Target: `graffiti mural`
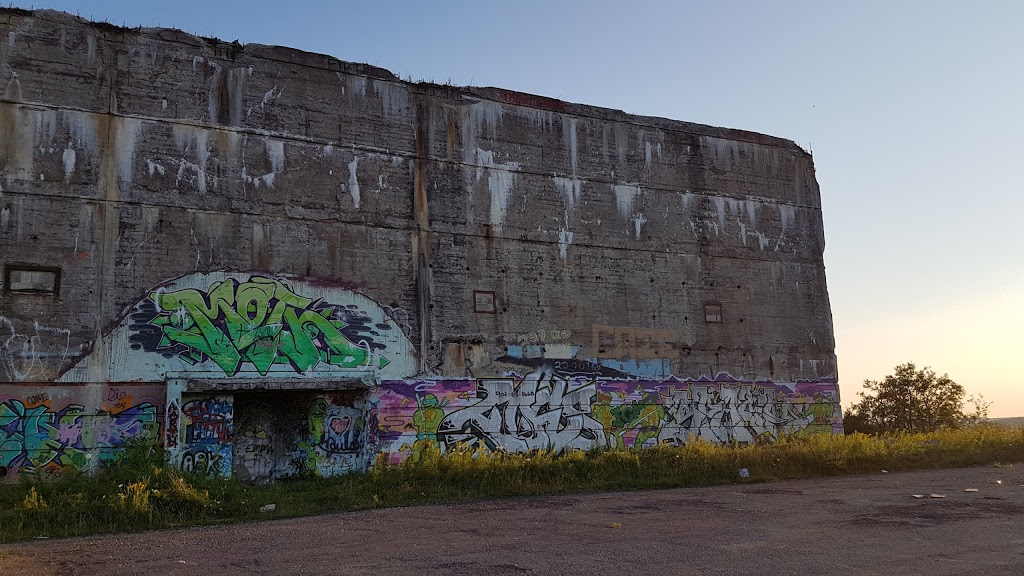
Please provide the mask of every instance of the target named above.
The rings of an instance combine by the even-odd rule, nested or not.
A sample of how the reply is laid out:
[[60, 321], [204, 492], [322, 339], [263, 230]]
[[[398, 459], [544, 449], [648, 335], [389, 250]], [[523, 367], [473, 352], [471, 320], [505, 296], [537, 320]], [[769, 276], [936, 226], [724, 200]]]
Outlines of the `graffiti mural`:
[[106, 401], [90, 407], [82, 398], [75, 398], [65, 389], [41, 391], [26, 387], [26, 393], [19, 397], [0, 397], [0, 477], [7, 478], [26, 476], [54, 479], [68, 470], [87, 471], [115, 456], [126, 441], [133, 439], [158, 443], [160, 427], [153, 386], [136, 388], [129, 387], [110, 387], [105, 392]]
[[377, 407], [363, 398], [354, 398], [350, 395], [340, 394], [315, 398], [309, 405], [308, 416], [308, 432], [297, 444], [294, 461], [301, 462], [301, 469], [322, 476], [327, 476], [365, 469], [369, 461], [368, 430], [367, 421], [376, 421]]
[[226, 476], [230, 475], [231, 467], [231, 453], [230, 446], [221, 445], [191, 447], [182, 453], [181, 458], [180, 468], [187, 472], [196, 472], [205, 474]]
[[180, 410], [177, 401], [173, 400], [168, 405], [166, 413], [165, 440], [165, 448], [172, 449], [178, 447], [178, 438], [179, 434], [178, 423], [180, 415], [179, 412]]
[[[385, 349], [385, 345], [374, 340], [377, 331], [370, 327], [371, 318], [354, 307], [329, 304], [300, 296], [279, 280], [252, 275], [245, 283], [231, 278], [212, 284], [206, 292], [192, 288], [170, 291], [153, 291], [135, 316], [139, 330], [133, 341], [145, 350], [174, 354], [191, 366], [210, 358], [228, 377], [237, 374], [244, 362], [250, 364], [262, 375], [266, 375], [273, 364], [287, 364], [297, 372], [306, 372], [321, 362], [341, 368], [367, 367], [374, 359], [377, 368], [382, 368], [390, 362], [385, 355], [374, 356], [374, 352]], [[147, 324], [157, 329], [146, 330]], [[392, 329], [386, 323], [382, 329]]]
[[428, 394], [416, 396], [417, 408], [413, 415], [413, 423], [416, 433], [416, 439], [412, 446], [412, 458], [416, 460], [422, 459], [426, 455], [435, 455], [441, 453], [437, 436], [437, 432], [445, 416], [443, 408], [448, 404], [446, 399], [439, 400], [435, 394]]
[[559, 451], [570, 449], [593, 449], [603, 446], [602, 424], [591, 416], [591, 402], [595, 395], [596, 388], [593, 382], [577, 384], [565, 378], [546, 373], [535, 373], [517, 382], [512, 379], [482, 379], [477, 382], [476, 402], [470, 406], [452, 411], [441, 422], [437, 429], [438, 440], [447, 446], [465, 442], [473, 446], [481, 444], [492, 450], [519, 452], [541, 449], [553, 449]]
[[185, 442], [190, 445], [195, 444], [218, 444], [228, 442], [230, 438], [230, 431], [233, 407], [229, 398], [219, 397], [192, 400], [184, 404], [181, 410], [184, 415], [188, 417], [188, 423], [185, 427]]
[[72, 382], [94, 379], [96, 372], [105, 374], [108, 381], [161, 381], [166, 374], [187, 372], [216, 377], [280, 377], [357, 371], [377, 374], [384, 378], [407, 378], [416, 372], [416, 352], [399, 322], [389, 314], [400, 314], [401, 308], [381, 306], [364, 295], [339, 287], [280, 276], [219, 272], [190, 274], [155, 288], [126, 311], [123, 320], [98, 344], [105, 352], [85, 355], [58, 380]]
[[229, 395], [190, 395], [182, 397], [180, 415], [183, 438], [181, 443], [183, 449], [178, 457], [181, 469], [225, 476], [230, 476], [232, 468], [232, 432], [234, 416], [233, 398]]
[[830, 434], [842, 431], [837, 384], [831, 380], [788, 383], [739, 381], [723, 374], [714, 379], [684, 380], [644, 380], [607, 378], [596, 375], [567, 376], [551, 369], [539, 369], [524, 377], [384, 382], [380, 394], [380, 428], [377, 437], [392, 462], [421, 457], [430, 452], [442, 452], [460, 445], [507, 451], [598, 449], [636, 450], [660, 444], [678, 445], [697, 440], [719, 443], [752, 443], [772, 441], [783, 434]]

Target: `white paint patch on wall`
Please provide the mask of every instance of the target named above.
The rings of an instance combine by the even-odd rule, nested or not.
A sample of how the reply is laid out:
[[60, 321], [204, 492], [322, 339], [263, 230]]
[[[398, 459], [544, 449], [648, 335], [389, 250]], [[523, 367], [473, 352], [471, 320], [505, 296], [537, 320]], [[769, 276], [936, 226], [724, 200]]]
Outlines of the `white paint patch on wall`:
[[765, 250], [770, 243], [768, 237], [764, 233], [755, 230], [753, 233], [758, 239], [760, 249]]
[[646, 223], [647, 221], [646, 217], [641, 213], [638, 213], [633, 219], [635, 238], [639, 239], [640, 237], [642, 225]]
[[375, 94], [381, 99], [383, 115], [385, 120], [389, 119], [396, 116], [401, 117], [407, 116], [409, 111], [409, 94], [407, 89], [403, 85], [399, 85], [384, 81], [373, 80], [373, 86]]
[[571, 231], [564, 229], [560, 229], [558, 245], [559, 245], [559, 252], [561, 260], [564, 261], [567, 259], [567, 250], [570, 244], [572, 243], [574, 235]]
[[[248, 119], [251, 114], [258, 108], [261, 112], [265, 112], [267, 105], [271, 103], [275, 99], [279, 98], [283, 92], [283, 89], [279, 89], [276, 85], [268, 91], [264, 93], [260, 103], [254, 106], [249, 107], [246, 112], [246, 118]], [[166, 109], [166, 100], [164, 104]]]
[[360, 76], [346, 76], [347, 80], [355, 94], [361, 97], [365, 97], [366, 91], [366, 86], [367, 78]]
[[480, 149], [476, 141], [482, 136], [488, 136], [493, 137], [502, 121], [504, 110], [502, 105], [494, 102], [486, 101], [479, 101], [464, 109], [463, 115], [463, 149], [464, 161], [469, 164], [484, 164], [479, 155]]
[[563, 124], [563, 138], [570, 160], [571, 175], [576, 176], [578, 163], [577, 150], [577, 119], [569, 116]]
[[533, 126], [546, 130], [551, 128], [554, 122], [555, 115], [552, 111], [511, 105], [507, 105], [508, 111], [512, 113], [516, 116], [527, 120]]
[[89, 114], [79, 112], [63, 111], [63, 120], [68, 129], [70, 137], [72, 138], [72, 145], [79, 149], [85, 150], [94, 155], [96, 151], [97, 133], [98, 133], [95, 118]]
[[637, 198], [641, 193], [641, 188], [637, 185], [619, 184], [612, 187], [616, 200], [616, 204], [619, 215], [625, 221], [630, 221], [633, 215], [635, 203]]
[[63, 152], [62, 157], [64, 168], [64, 182], [69, 184], [71, 176], [74, 171], [76, 163], [76, 153], [70, 142], [68, 146]]
[[621, 124], [616, 124], [614, 127], [614, 137], [617, 156], [619, 164], [626, 164], [629, 130], [629, 126]]
[[[201, 194], [205, 194], [207, 190], [206, 181], [206, 163], [209, 155], [208, 142], [208, 134], [205, 129], [175, 123], [172, 127], [172, 134], [178, 151], [182, 154], [176, 179], [176, 187], [180, 187], [181, 181], [185, 178], [188, 171], [193, 172], [197, 189]], [[190, 154], [195, 158], [195, 162], [188, 160]]]
[[715, 205], [718, 217], [718, 224], [716, 228], [716, 234], [725, 232], [726, 207], [725, 205], [726, 199], [722, 197], [715, 197], [711, 199]]
[[572, 344], [564, 343], [544, 343], [544, 358], [549, 359], [572, 359], [574, 356], [574, 352]]
[[7, 85], [4, 94], [6, 100], [18, 102], [22, 101], [22, 91], [20, 81], [17, 75], [15, 73]]
[[[132, 182], [136, 143], [142, 128], [142, 120], [137, 118], [123, 117], [114, 117], [111, 121], [117, 128], [114, 134], [117, 158], [118, 184], [126, 184]], [[203, 147], [201, 154], [201, 161], [204, 168], [208, 152], [205, 147], [205, 133], [204, 131]], [[205, 173], [202, 182], [202, 191], [205, 192]]]
[[277, 173], [283, 172], [285, 164], [284, 140], [278, 140], [266, 139], [265, 143], [267, 155], [270, 162], [272, 172]]
[[477, 168], [477, 180], [481, 179], [486, 172], [487, 178], [487, 184], [490, 195], [490, 223], [494, 230], [500, 233], [505, 223], [511, 193], [515, 183], [515, 171], [519, 170], [520, 164], [515, 162], [495, 163], [493, 151], [477, 149], [475, 154], [481, 166]]
[[274, 187], [276, 176], [284, 172], [285, 166], [285, 153], [283, 140], [274, 140], [267, 138], [265, 142], [266, 153], [271, 166], [271, 172], [262, 176], [262, 179], [267, 186]]
[[793, 226], [796, 218], [796, 206], [785, 204], [778, 204], [778, 208], [780, 213], [780, 219], [783, 231]]
[[560, 192], [566, 204], [567, 209], [571, 211], [580, 203], [581, 195], [581, 190], [582, 180], [574, 178], [553, 177], [553, 181], [555, 186]]
[[775, 177], [779, 176], [782, 166], [782, 155], [793, 157], [791, 152], [751, 143], [706, 136], [701, 136], [700, 143], [703, 153], [711, 162], [714, 166], [732, 172], [744, 172], [743, 168], [757, 173]]
[[348, 185], [348, 191], [352, 198], [355, 208], [359, 210], [360, 204], [360, 190], [357, 175], [357, 170], [359, 161], [358, 157], [354, 157], [352, 161], [348, 165], [349, 174]]
[[49, 110], [39, 110], [34, 112], [35, 136], [34, 143], [38, 145], [41, 149], [51, 145], [56, 135], [57, 121], [57, 116], [55, 111]]

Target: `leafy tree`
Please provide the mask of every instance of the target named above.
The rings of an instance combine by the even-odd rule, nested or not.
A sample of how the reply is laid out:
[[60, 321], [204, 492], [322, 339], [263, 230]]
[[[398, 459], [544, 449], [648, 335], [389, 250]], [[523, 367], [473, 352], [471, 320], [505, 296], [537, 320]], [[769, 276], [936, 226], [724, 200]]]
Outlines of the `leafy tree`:
[[957, 428], [986, 420], [989, 406], [981, 397], [966, 399], [975, 406], [972, 413], [965, 412], [965, 388], [945, 375], [939, 376], [927, 366], [919, 371], [912, 362], [895, 367], [895, 374], [888, 375], [881, 381], [864, 380], [866, 390], [858, 393], [861, 399], [848, 410], [844, 419], [844, 427], [847, 433], [860, 432], [872, 434], [900, 432], [915, 433], [931, 432], [943, 428]]

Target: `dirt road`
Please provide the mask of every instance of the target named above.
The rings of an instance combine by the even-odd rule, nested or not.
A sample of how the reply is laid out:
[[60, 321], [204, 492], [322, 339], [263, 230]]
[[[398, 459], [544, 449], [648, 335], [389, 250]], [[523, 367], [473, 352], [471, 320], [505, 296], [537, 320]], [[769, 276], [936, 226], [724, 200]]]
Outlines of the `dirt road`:
[[592, 576], [630, 574], [768, 574], [1019, 575], [1024, 574], [1024, 464], [1008, 468], [991, 467], [688, 489], [482, 501], [453, 505], [355, 512], [288, 520], [128, 535], [40, 541], [0, 547], [0, 575], [13, 576], [64, 574], [100, 575], [157, 574], [223, 576], [238, 574], [445, 574], [468, 575], [574, 574]]

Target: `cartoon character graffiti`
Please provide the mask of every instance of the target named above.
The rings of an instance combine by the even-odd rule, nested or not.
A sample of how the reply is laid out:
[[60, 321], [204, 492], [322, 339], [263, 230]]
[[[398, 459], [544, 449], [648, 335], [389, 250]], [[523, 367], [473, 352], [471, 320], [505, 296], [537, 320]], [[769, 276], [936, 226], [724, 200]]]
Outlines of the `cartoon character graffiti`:
[[833, 430], [833, 426], [832, 422], [837, 411], [837, 404], [832, 397], [821, 392], [815, 392], [813, 396], [814, 402], [806, 406], [802, 416], [808, 416], [812, 419], [803, 431], [804, 434], [831, 434]]
[[412, 446], [412, 453], [411, 457], [414, 461], [421, 460], [426, 456], [440, 455], [440, 448], [437, 438], [437, 431], [445, 415], [443, 409], [447, 404], [447, 400], [443, 399], [439, 400], [435, 394], [428, 394], [417, 397], [417, 409], [413, 415], [413, 425], [416, 431], [416, 439]]
[[303, 461], [305, 470], [316, 471], [323, 454], [315, 448], [326, 433], [324, 428], [328, 409], [327, 399], [317, 398], [311, 402], [308, 412], [307, 422], [308, 426], [308, 438], [298, 444], [299, 459]]
[[602, 424], [609, 447], [620, 450], [624, 449], [639, 450], [646, 446], [648, 442], [657, 443], [664, 414], [664, 406], [655, 403], [636, 401], [613, 404], [614, 395], [610, 392], [605, 391], [598, 394], [597, 403], [592, 407], [594, 415]]

